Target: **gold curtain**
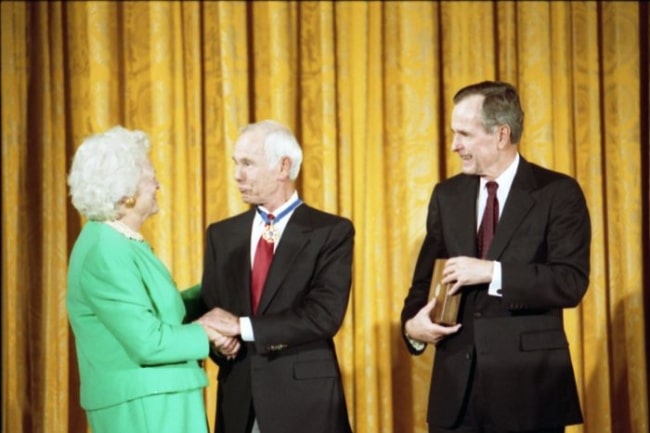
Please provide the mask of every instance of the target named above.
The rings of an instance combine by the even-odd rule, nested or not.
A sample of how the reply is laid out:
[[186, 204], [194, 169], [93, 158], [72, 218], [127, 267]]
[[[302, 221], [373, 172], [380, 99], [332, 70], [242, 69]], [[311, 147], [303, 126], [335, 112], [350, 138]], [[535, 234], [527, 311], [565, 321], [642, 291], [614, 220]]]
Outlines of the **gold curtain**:
[[[79, 405], [77, 366], [65, 309], [66, 270], [68, 253], [83, 223], [67, 197], [66, 176], [74, 150], [85, 136], [118, 124], [147, 131], [153, 140], [152, 156], [162, 188], [159, 198], [162, 212], [145, 225], [144, 233], [182, 288], [199, 281], [202, 271], [203, 232], [208, 223], [245, 210], [233, 181], [232, 146], [239, 127], [252, 120], [274, 118], [294, 128], [304, 148], [305, 160], [298, 191], [309, 204], [352, 218], [356, 228], [354, 277], [350, 308], [336, 342], [355, 433], [426, 433], [426, 404], [433, 348], [417, 359], [408, 355], [401, 341], [399, 315], [424, 230], [427, 203], [434, 183], [459, 171], [458, 157], [450, 150], [449, 120], [452, 95], [460, 86], [485, 79], [509, 80], [520, 88], [527, 120], [520, 152], [530, 160], [576, 177], [585, 191], [593, 224], [591, 285], [582, 304], [565, 316], [585, 417], [585, 425], [568, 428], [568, 433], [645, 433], [649, 430], [646, 296], [648, 237], [648, 123], [648, 6], [641, 2], [556, 2], [552, 1], [402, 2], [309, 1], [1, 2], [2, 114], [2, 433], [86, 433], [86, 419]], [[214, 425], [216, 367], [209, 362], [210, 387], [204, 392], [210, 423]]]

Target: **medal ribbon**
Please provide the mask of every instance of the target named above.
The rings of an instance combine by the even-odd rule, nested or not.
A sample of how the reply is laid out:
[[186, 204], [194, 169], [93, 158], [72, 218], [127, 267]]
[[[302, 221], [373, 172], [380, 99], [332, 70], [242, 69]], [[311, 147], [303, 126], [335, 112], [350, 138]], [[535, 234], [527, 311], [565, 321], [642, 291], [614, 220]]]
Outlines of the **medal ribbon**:
[[256, 209], [258, 213], [266, 224], [271, 226], [279, 221], [303, 202], [298, 197], [295, 201], [284, 210], [278, 214], [272, 219], [269, 218], [269, 214], [265, 212], [258, 207]]

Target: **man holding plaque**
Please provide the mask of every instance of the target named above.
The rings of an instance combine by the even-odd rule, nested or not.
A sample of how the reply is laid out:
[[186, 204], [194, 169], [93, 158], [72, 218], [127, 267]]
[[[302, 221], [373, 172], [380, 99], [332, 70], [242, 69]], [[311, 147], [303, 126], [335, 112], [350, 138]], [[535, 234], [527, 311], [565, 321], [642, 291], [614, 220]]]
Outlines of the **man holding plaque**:
[[[582, 423], [582, 416], [567, 340], [563, 326], [563, 309], [577, 307], [586, 292], [589, 282], [591, 228], [588, 210], [581, 188], [573, 178], [528, 162], [519, 154], [517, 146], [523, 131], [523, 113], [516, 89], [508, 83], [486, 81], [465, 87], [455, 94], [451, 125], [453, 135], [452, 149], [462, 159], [462, 173], [435, 185], [428, 208], [427, 231], [415, 268], [411, 286], [404, 302], [401, 318], [407, 348], [413, 354], [421, 354], [429, 343], [436, 346], [428, 406], [429, 433], [563, 433], [566, 425]], [[439, 302], [449, 302], [454, 297], [461, 302], [454, 322], [438, 320]], [[442, 276], [436, 281], [433, 264]]]

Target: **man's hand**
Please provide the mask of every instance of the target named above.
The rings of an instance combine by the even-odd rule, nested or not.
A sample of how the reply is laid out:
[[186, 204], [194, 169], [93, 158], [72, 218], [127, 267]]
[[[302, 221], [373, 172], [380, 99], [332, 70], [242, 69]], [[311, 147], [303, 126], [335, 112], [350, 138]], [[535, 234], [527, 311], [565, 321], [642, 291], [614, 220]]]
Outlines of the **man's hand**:
[[229, 359], [234, 359], [240, 348], [240, 342], [238, 336], [240, 332], [239, 323], [239, 319], [229, 312], [220, 308], [215, 308], [210, 311], [195, 321], [202, 325], [213, 348], [221, 354]]
[[408, 337], [414, 340], [435, 345], [447, 336], [455, 333], [460, 329], [461, 324], [450, 326], [443, 326], [432, 322], [430, 318], [430, 314], [434, 307], [436, 302], [435, 297], [426, 305], [412, 318], [405, 322], [405, 331]]
[[239, 318], [226, 310], [216, 307], [203, 315], [196, 321], [204, 325], [206, 325], [212, 328], [222, 335], [228, 337], [237, 337], [240, 333]]
[[240, 348], [240, 342], [238, 338], [234, 337], [228, 337], [221, 334], [212, 328], [208, 327], [206, 331], [209, 339], [213, 348], [219, 352], [222, 355], [229, 359], [234, 359], [236, 356]]
[[462, 286], [473, 285], [483, 283], [490, 283], [492, 280], [493, 263], [492, 261], [469, 257], [461, 256], [448, 259], [443, 270], [443, 275], [442, 284], [453, 284], [449, 292], [451, 294], [455, 294], [459, 292]]

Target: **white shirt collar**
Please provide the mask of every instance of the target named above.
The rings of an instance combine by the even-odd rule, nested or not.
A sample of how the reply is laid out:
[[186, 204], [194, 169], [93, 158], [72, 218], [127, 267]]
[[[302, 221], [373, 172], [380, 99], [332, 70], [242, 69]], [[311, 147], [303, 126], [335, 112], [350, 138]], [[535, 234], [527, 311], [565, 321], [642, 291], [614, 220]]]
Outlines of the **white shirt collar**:
[[[519, 154], [517, 153], [514, 159], [505, 171], [494, 180], [499, 185], [498, 194], [504, 190], [506, 196], [512, 184], [517, 171], [520, 160]], [[487, 183], [487, 179], [480, 177], [480, 190], [482, 191]]]
[[[499, 216], [501, 215], [506, 203], [515, 176], [517, 171], [520, 160], [519, 154], [517, 152], [515, 159], [513, 161], [503, 173], [495, 179], [499, 186], [497, 190], [497, 197], [499, 204]], [[480, 178], [479, 193], [477, 199], [477, 228], [480, 223], [487, 198], [487, 190], [485, 186], [488, 180], [482, 177]]]

